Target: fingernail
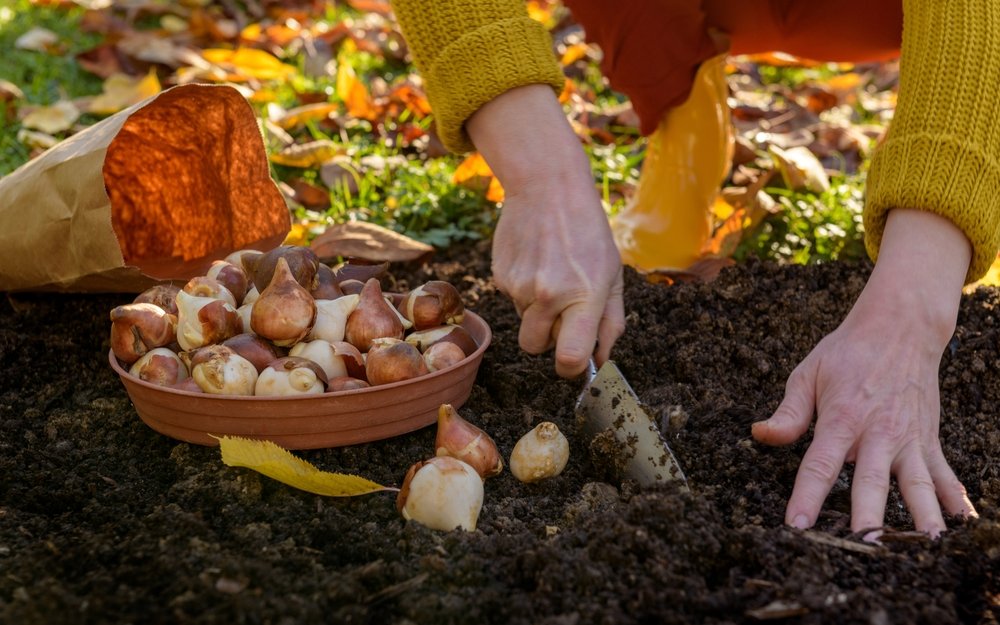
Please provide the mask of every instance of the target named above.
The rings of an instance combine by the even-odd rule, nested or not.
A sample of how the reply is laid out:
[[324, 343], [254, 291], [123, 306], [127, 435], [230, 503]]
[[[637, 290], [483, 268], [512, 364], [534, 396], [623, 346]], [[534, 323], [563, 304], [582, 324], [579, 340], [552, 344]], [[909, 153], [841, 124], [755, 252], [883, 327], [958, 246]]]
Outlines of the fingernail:
[[871, 542], [873, 543], [878, 542], [883, 533], [883, 530], [877, 530], [866, 533], [861, 539], [865, 542]]
[[795, 516], [791, 524], [792, 527], [799, 529], [807, 529], [810, 525], [809, 520], [805, 515], [801, 514]]

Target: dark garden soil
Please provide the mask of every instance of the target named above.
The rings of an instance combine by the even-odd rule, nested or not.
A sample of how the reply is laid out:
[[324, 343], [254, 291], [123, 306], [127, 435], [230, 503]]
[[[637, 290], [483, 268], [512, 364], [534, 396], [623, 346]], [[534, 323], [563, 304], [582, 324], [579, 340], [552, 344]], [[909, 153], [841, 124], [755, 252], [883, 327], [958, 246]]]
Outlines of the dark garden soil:
[[[0, 624], [117, 623], [495, 623], [569, 625], [577, 623], [733, 623], [775, 619], [793, 623], [996, 623], [1000, 618], [1000, 325], [995, 321], [1000, 291], [981, 289], [963, 301], [957, 333], [942, 362], [943, 441], [946, 455], [983, 515], [978, 521], [951, 521], [952, 530], [936, 542], [917, 537], [897, 493], [890, 496], [887, 539], [880, 547], [863, 544], [849, 533], [849, 472], [843, 473], [814, 532], [783, 528], [783, 510], [805, 442], [783, 449], [764, 448], [749, 439], [749, 425], [778, 405], [787, 374], [821, 337], [836, 327], [865, 281], [867, 266], [780, 267], [756, 262], [725, 270], [713, 284], [651, 285], [629, 271], [627, 281], [628, 330], [613, 356], [640, 396], [659, 415], [693, 489], [688, 495], [671, 486], [648, 490], [615, 480], [574, 433], [572, 407], [582, 382], [556, 378], [550, 356], [527, 356], [517, 349], [517, 318], [508, 300], [491, 287], [487, 255], [480, 248], [440, 257], [425, 269], [396, 269], [395, 276], [411, 283], [432, 277], [451, 281], [464, 291], [467, 303], [490, 323], [495, 336], [463, 415], [491, 433], [506, 455], [523, 432], [542, 420], [556, 421], [571, 438], [572, 460], [562, 476], [533, 485], [520, 484], [507, 472], [489, 482], [477, 532], [434, 532], [398, 517], [392, 493], [337, 500], [295, 490], [251, 471], [222, 465], [218, 449], [178, 443], [142, 424], [107, 361], [110, 308], [131, 298], [121, 296], [16, 295], [0, 304]], [[397, 487], [408, 466], [433, 450], [433, 427], [397, 439], [348, 448], [295, 452], [325, 470], [355, 472]]]

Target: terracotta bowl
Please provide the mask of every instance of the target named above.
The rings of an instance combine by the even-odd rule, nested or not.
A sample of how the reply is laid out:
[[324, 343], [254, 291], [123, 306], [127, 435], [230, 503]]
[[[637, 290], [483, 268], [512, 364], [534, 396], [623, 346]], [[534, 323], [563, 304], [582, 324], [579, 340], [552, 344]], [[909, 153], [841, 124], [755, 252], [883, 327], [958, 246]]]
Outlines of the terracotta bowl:
[[270, 440], [287, 449], [310, 449], [342, 446], [390, 438], [436, 423], [438, 407], [445, 402], [460, 407], [469, 396], [485, 351], [492, 338], [489, 326], [481, 317], [467, 311], [463, 325], [479, 345], [476, 351], [455, 365], [415, 379], [361, 389], [296, 398], [268, 397], [218, 396], [172, 389], [148, 383], [129, 374], [109, 350], [110, 364], [122, 381], [139, 416], [151, 429], [176, 439], [203, 445], [219, 445], [215, 437], [228, 435]]

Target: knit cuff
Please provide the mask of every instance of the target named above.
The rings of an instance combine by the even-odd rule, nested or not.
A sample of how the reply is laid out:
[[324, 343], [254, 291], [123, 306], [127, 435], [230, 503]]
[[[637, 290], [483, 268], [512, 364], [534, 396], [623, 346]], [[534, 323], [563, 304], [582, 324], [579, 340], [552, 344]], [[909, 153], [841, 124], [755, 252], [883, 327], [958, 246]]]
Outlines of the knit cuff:
[[549, 84], [558, 93], [564, 86], [565, 78], [554, 56], [550, 36], [543, 25], [528, 17], [517, 17], [494, 22], [466, 34], [449, 45], [437, 56], [425, 76], [428, 95], [435, 117], [439, 135], [445, 147], [454, 152], [467, 152], [475, 149], [464, 128], [465, 122], [482, 106], [499, 95], [516, 87], [538, 83]]
[[873, 260], [877, 257], [888, 213], [892, 208], [907, 208], [925, 210], [948, 218], [967, 235], [973, 246], [973, 255], [966, 281], [974, 282], [984, 275], [995, 260], [1000, 243], [1000, 196], [995, 192], [1000, 186], [1000, 164], [969, 137], [911, 133], [897, 139], [890, 139], [878, 149], [873, 159], [868, 179], [864, 221], [867, 251]]

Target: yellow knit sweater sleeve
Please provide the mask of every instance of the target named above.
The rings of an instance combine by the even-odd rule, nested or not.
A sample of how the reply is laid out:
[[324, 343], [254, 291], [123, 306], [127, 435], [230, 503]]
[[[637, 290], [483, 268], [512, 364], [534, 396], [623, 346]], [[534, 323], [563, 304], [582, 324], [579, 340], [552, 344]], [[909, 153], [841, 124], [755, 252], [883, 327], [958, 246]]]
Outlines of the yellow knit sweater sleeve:
[[988, 270], [1000, 246], [1000, 3], [996, 0], [904, 0], [904, 24], [898, 104], [884, 143], [876, 151], [869, 175], [864, 219], [868, 252], [875, 259], [880, 245], [888, 211], [894, 208], [912, 208], [930, 211], [946, 217], [964, 231], [975, 249], [966, 281], [977, 280]]
[[464, 129], [466, 120], [484, 104], [506, 91], [519, 86], [538, 83], [550, 84], [555, 90], [561, 90], [565, 79], [553, 53], [550, 37], [543, 25], [528, 17], [524, 0], [392, 0], [393, 9], [418, 69], [424, 79], [440, 137], [446, 148], [456, 152], [471, 151], [473, 147]]

